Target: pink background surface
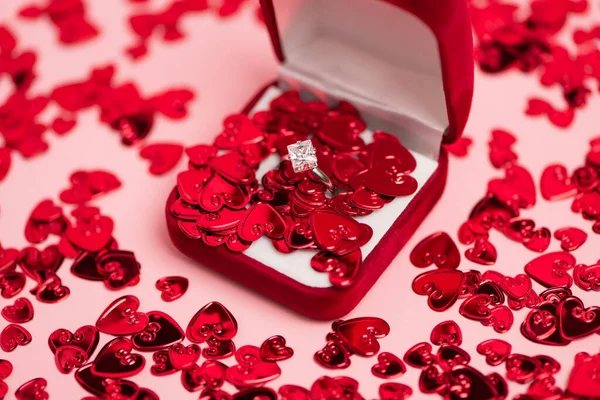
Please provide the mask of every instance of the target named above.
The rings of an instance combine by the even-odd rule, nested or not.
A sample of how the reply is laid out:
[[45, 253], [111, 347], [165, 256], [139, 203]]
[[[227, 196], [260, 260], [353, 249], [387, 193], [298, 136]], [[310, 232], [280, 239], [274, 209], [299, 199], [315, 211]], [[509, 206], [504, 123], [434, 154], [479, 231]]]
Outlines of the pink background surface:
[[[352, 357], [352, 365], [347, 370], [329, 371], [315, 364], [312, 354], [323, 346], [331, 323], [310, 321], [191, 262], [176, 251], [168, 239], [163, 216], [164, 202], [175, 181], [176, 172], [184, 167], [184, 160], [172, 173], [156, 178], [147, 173], [147, 163], [139, 158], [137, 148], [122, 147], [118, 135], [99, 123], [96, 110], [80, 112], [77, 128], [62, 138], [49, 133], [50, 151], [27, 162], [15, 155], [8, 178], [0, 184], [0, 240], [5, 247], [26, 247], [22, 229], [31, 210], [43, 197], [57, 200], [59, 191], [67, 186], [69, 174], [77, 169], [102, 168], [116, 173], [124, 184], [119, 190], [93, 202], [117, 223], [114, 234], [123, 249], [133, 250], [142, 265], [141, 283], [118, 293], [109, 292], [101, 283], [81, 280], [68, 273], [69, 260], [58, 273], [72, 292], [68, 299], [52, 306], [34, 301], [35, 319], [23, 325], [33, 334], [33, 342], [1, 357], [11, 360], [15, 370], [7, 380], [12, 400], [17, 386], [35, 377], [46, 377], [51, 399], [78, 399], [86, 395], [72, 376], [58, 373], [47, 343], [48, 334], [59, 328], [74, 330], [83, 324], [93, 324], [109, 302], [126, 293], [140, 297], [142, 311], [161, 310], [173, 316], [184, 328], [197, 310], [211, 300], [220, 301], [232, 311], [240, 327], [235, 343], [260, 345], [269, 335], [282, 334], [296, 353], [292, 359], [280, 363], [283, 375], [270, 386], [274, 388], [291, 383], [308, 387], [321, 375], [347, 375], [359, 380], [364, 398], [377, 398], [377, 387], [384, 381], [370, 374], [375, 358]], [[174, 122], [159, 117], [148, 142], [171, 141], [189, 145], [210, 141], [219, 130], [223, 117], [240, 109], [257, 90], [276, 76], [276, 65], [266, 31], [256, 20], [254, 5], [248, 4], [238, 15], [224, 21], [209, 13], [183, 18], [181, 26], [189, 37], [173, 44], [151, 39], [149, 56], [133, 64], [122, 52], [136, 40], [128, 29], [126, 18], [137, 6], [122, 0], [88, 1], [88, 14], [102, 32], [93, 42], [71, 47], [58, 46], [54, 30], [46, 20], [31, 22], [16, 19], [16, 12], [27, 0], [11, 0], [0, 5], [0, 21], [7, 24], [18, 37], [19, 49], [32, 49], [39, 55], [34, 93], [44, 93], [58, 84], [87, 77], [90, 68], [110, 63], [117, 65], [116, 82], [135, 81], [145, 95], [183, 85], [197, 90], [197, 99], [191, 103], [189, 118]], [[502, 127], [519, 135], [515, 148], [521, 163], [531, 171], [537, 183], [544, 166], [561, 161], [570, 170], [582, 163], [589, 141], [596, 134], [600, 98], [594, 94], [569, 130], [559, 130], [545, 120], [525, 117], [526, 96], [541, 95], [562, 105], [559, 90], [542, 88], [533, 77], [516, 72], [490, 78], [477, 72], [475, 98], [466, 134], [475, 140], [466, 159], [451, 158], [448, 185], [440, 202], [364, 300], [348, 317], [377, 316], [390, 322], [392, 333], [381, 341], [383, 351], [390, 351], [401, 357], [408, 348], [420, 341], [427, 341], [434, 325], [449, 318], [457, 321], [465, 334], [463, 348], [473, 356], [472, 364], [484, 372], [504, 372], [504, 367], [489, 367], [475, 350], [477, 343], [497, 336], [512, 343], [514, 352], [530, 355], [547, 354], [559, 359], [564, 369], [556, 376], [558, 385], [564, 387], [575, 353], [580, 351], [597, 352], [598, 336], [576, 341], [563, 348], [536, 345], [524, 339], [517, 328], [528, 311], [515, 311], [515, 325], [509, 333], [500, 336], [490, 328], [460, 317], [457, 305], [445, 313], [435, 313], [426, 306], [426, 298], [415, 295], [410, 288], [412, 280], [420, 271], [408, 262], [409, 251], [422, 237], [441, 229], [453, 235], [476, 201], [484, 194], [488, 180], [503, 173], [493, 169], [487, 158], [487, 143], [491, 127]], [[579, 226], [591, 235], [586, 244], [574, 253], [580, 263], [596, 262], [599, 238], [590, 231], [591, 224], [571, 212], [569, 201], [550, 203], [540, 198], [536, 206], [522, 214], [553, 230], [565, 226]], [[511, 276], [522, 273], [524, 265], [536, 255], [493, 231], [491, 239], [498, 249], [498, 262], [492, 268]], [[148, 373], [152, 355], [146, 352], [147, 368], [132, 379], [141, 386], [153, 389], [162, 399], [196, 399], [198, 394], [184, 391], [177, 374], [157, 379]], [[163, 303], [153, 283], [165, 275], [181, 275], [190, 278], [189, 292], [174, 303]], [[396, 380], [410, 385], [415, 391], [414, 399], [427, 397], [417, 390], [418, 370], [409, 367], [407, 374]], [[587, 305], [598, 304], [598, 293], [585, 293], [573, 287]], [[570, 20], [570, 27], [599, 15], [596, 7], [589, 16]], [[461, 269], [487, 269], [463, 259]], [[511, 384], [511, 396], [526, 391], [526, 386]], [[0, 96], [10, 91], [7, 80], [0, 81]], [[50, 122], [58, 110], [52, 106], [43, 115]], [[559, 250], [559, 243], [553, 239], [549, 251]], [[31, 299], [28, 291], [33, 285], [29, 279], [24, 295]], [[167, 1], [153, 1], [152, 6], [158, 8]], [[100, 347], [111, 338], [102, 334]], [[13, 302], [0, 300], [0, 307]], [[0, 330], [7, 322], [0, 319]], [[534, 283], [537, 292], [543, 289]]]

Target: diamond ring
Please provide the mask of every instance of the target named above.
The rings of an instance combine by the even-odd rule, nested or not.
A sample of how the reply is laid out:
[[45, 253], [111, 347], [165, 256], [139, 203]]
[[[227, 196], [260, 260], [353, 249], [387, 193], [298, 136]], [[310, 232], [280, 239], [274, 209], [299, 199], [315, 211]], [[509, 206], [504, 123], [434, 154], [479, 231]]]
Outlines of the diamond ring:
[[291, 161], [294, 172], [299, 173], [307, 171], [311, 171], [313, 175], [317, 177], [327, 188], [331, 193], [335, 193], [335, 188], [331, 180], [322, 170], [318, 168], [318, 162], [316, 154], [316, 150], [310, 139], [303, 141], [299, 141], [293, 144], [287, 146], [289, 159]]

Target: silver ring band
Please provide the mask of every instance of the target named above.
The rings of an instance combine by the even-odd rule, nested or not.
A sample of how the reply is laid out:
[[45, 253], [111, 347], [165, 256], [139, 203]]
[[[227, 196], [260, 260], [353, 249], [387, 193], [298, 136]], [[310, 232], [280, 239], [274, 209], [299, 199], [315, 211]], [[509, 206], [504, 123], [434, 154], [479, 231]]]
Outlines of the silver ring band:
[[311, 170], [312, 174], [318, 178], [327, 188], [331, 193], [335, 193], [335, 187], [331, 180], [322, 170], [317, 167], [316, 167]]

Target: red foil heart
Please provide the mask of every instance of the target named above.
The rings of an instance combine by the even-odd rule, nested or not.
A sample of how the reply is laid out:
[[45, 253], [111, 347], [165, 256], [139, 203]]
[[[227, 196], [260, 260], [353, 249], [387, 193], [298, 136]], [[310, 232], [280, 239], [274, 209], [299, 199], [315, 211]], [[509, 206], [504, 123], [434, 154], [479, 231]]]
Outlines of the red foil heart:
[[345, 346], [344, 344], [336, 340], [329, 340], [323, 348], [315, 353], [314, 358], [316, 362], [324, 368], [335, 369], [345, 369], [352, 363], [350, 358], [351, 354]]
[[412, 251], [410, 257], [412, 264], [420, 268], [424, 268], [434, 264], [439, 268], [446, 269], [456, 269], [460, 263], [460, 254], [458, 249], [449, 235], [444, 232], [437, 232], [423, 239]]
[[496, 366], [502, 364], [507, 358], [510, 354], [512, 347], [508, 342], [498, 339], [489, 339], [482, 342], [478, 345], [476, 349], [478, 353], [485, 356], [487, 365]]
[[116, 338], [109, 342], [101, 349], [91, 367], [91, 372], [97, 376], [106, 378], [117, 379], [133, 376], [141, 372], [145, 364], [145, 358], [141, 355], [130, 352], [133, 347], [131, 341], [126, 338]]
[[203, 357], [210, 360], [217, 360], [227, 358], [234, 355], [236, 348], [234, 342], [230, 340], [224, 340], [220, 341], [213, 336], [206, 342], [208, 346], [203, 349], [202, 352]]
[[462, 344], [462, 332], [460, 328], [456, 322], [449, 320], [440, 323], [434, 327], [431, 333], [430, 338], [431, 343], [438, 346], [443, 344], [459, 346]]
[[186, 292], [189, 286], [189, 282], [187, 278], [179, 276], [167, 276], [169, 277], [164, 277], [158, 280], [155, 285], [158, 290], [161, 291], [161, 299], [167, 302], [173, 301], [183, 296]]
[[338, 255], [344, 255], [356, 250], [366, 243], [371, 239], [373, 232], [371, 228], [366, 224], [362, 224], [349, 217], [334, 212], [324, 211], [319, 211], [312, 214], [309, 219], [309, 224], [313, 227], [314, 240], [320, 249], [332, 252]]
[[237, 322], [231, 313], [221, 304], [217, 302], [210, 302], [203, 307], [193, 316], [188, 325], [186, 332], [187, 339], [195, 343], [205, 343], [212, 335], [219, 340], [231, 340], [237, 333]]
[[137, 297], [130, 295], [126, 295], [115, 300], [108, 306], [97, 320], [96, 325], [99, 331], [105, 333], [117, 336], [127, 336], [142, 331], [148, 324], [149, 320], [148, 316], [144, 313], [137, 311], [140, 304]]
[[570, 253], [564, 252], [552, 252], [540, 256], [526, 264], [524, 268], [525, 272], [534, 280], [544, 286], [549, 288], [554, 287], [571, 287], [573, 279], [567, 271], [575, 266], [576, 260]]
[[210, 390], [217, 390], [222, 386], [225, 381], [228, 367], [220, 362], [216, 361], [205, 361], [201, 366], [195, 365], [189, 369], [183, 371], [181, 377], [182, 384], [186, 390], [192, 392], [205, 389]]
[[59, 348], [66, 346], [74, 346], [79, 348], [90, 357], [95, 350], [99, 341], [99, 332], [96, 327], [90, 325], [86, 325], [79, 328], [73, 333], [66, 329], [59, 329], [50, 334], [48, 341], [49, 348], [55, 354]]
[[372, 366], [371, 371], [374, 376], [385, 379], [389, 379], [399, 377], [403, 375], [406, 371], [406, 367], [402, 361], [398, 357], [391, 353], [383, 352], [378, 355], [378, 363]]
[[50, 245], [41, 251], [32, 247], [28, 247], [22, 250], [19, 264], [23, 270], [27, 275], [38, 283], [42, 283], [55, 274], [62, 264], [64, 258], [56, 245]]
[[143, 147], [140, 151], [140, 155], [141, 157], [150, 161], [149, 172], [153, 175], [162, 175], [170, 171], [177, 165], [183, 154], [184, 147], [178, 144], [164, 143], [154, 143]]
[[341, 320], [335, 321], [332, 325], [333, 329], [343, 343], [352, 352], [364, 356], [371, 356], [379, 352], [380, 346], [378, 339], [386, 337], [390, 333], [390, 328], [387, 322], [382, 319], [374, 317], [365, 317], [361, 318], [356, 318], [348, 320]]
[[407, 385], [395, 382], [388, 382], [380, 385], [378, 392], [381, 400], [405, 400], [412, 396], [413, 390]]
[[171, 346], [168, 351], [170, 361], [172, 365], [176, 369], [181, 370], [185, 370], [190, 368], [196, 364], [200, 357], [201, 352], [200, 347], [195, 344], [188, 345], [187, 347], [180, 343], [178, 343]]
[[561, 241], [561, 248], [565, 251], [573, 251], [579, 248], [587, 239], [587, 233], [577, 228], [571, 227], [567, 227], [559, 229], [554, 232], [554, 236], [556, 239]]
[[114, 290], [118, 290], [130, 286], [134, 286], [139, 282], [139, 278], [141, 266], [137, 261], [133, 252], [121, 250], [109, 250], [98, 255], [95, 260], [98, 270], [104, 277], [104, 282], [107, 288]]
[[15, 300], [14, 305], [10, 305], [6, 306], [2, 309], [1, 314], [8, 322], [19, 324], [24, 323], [29, 321], [33, 318], [34, 314], [33, 306], [30, 301], [26, 298], [19, 298]]
[[566, 168], [559, 164], [553, 164], [545, 168], [542, 174], [540, 184], [540, 191], [545, 200], [554, 201], [561, 200], [575, 196], [577, 193], [577, 189], [571, 180]]
[[457, 300], [463, 286], [465, 279], [463, 272], [456, 270], [443, 270], [426, 272], [417, 276], [412, 283], [412, 289], [416, 294], [428, 296], [428, 304], [431, 309], [438, 312], [444, 311], [452, 306]]
[[57, 349], [55, 353], [55, 363], [59, 371], [64, 374], [68, 374], [74, 369], [79, 368], [85, 364], [88, 360], [88, 354], [81, 348], [77, 346], [73, 345], [64, 345]]
[[90, 363], [78, 369], [75, 373], [75, 377], [80, 386], [93, 395], [107, 398], [120, 396], [126, 398], [134, 398], [139, 392], [139, 387], [134, 383], [128, 380], [120, 379], [104, 378], [93, 373], [92, 368], [93, 364]]
[[531, 280], [529, 276], [524, 274], [519, 274], [513, 278], [505, 276], [501, 282], [501, 287], [509, 297], [518, 300], [524, 299], [531, 290], [532, 286]]
[[43, 378], [35, 378], [25, 383], [19, 387], [15, 393], [16, 400], [45, 400], [49, 399], [49, 394], [45, 390], [47, 385], [47, 381]]
[[423, 369], [428, 367], [436, 363], [436, 359], [432, 352], [432, 345], [426, 342], [422, 342], [413, 346], [405, 353], [404, 357], [404, 361], [409, 365], [415, 368]]
[[23, 273], [17, 272], [11, 271], [13, 272], [7, 272], [0, 274], [0, 294], [3, 298], [8, 299], [13, 297], [20, 293], [24, 287], [26, 282], [26, 278]]
[[334, 287], [343, 288], [349, 287], [354, 283], [358, 273], [362, 264], [362, 254], [360, 249], [358, 249], [342, 256], [339, 256], [327, 251], [322, 251], [316, 254], [311, 260], [311, 267], [315, 270], [319, 272], [329, 273], [329, 280]]
[[560, 302], [557, 307], [556, 314], [558, 318], [558, 324], [561, 336], [567, 340], [571, 340], [584, 337], [596, 332], [600, 331], [600, 307], [593, 306], [585, 309], [582, 301], [576, 297], [567, 297]]
[[430, 366], [422, 370], [420, 375], [419, 382], [419, 387], [420, 391], [427, 394], [434, 393], [444, 393], [447, 389], [449, 385], [449, 379], [448, 375], [439, 370], [435, 365], [430, 365]]
[[8, 352], [15, 350], [17, 346], [24, 346], [31, 342], [32, 338], [31, 334], [24, 328], [18, 325], [13, 324], [9, 324], [4, 328], [0, 334], [0, 347], [3, 351]]
[[254, 204], [249, 208], [243, 221], [238, 227], [238, 234], [241, 239], [251, 242], [257, 240], [264, 235], [272, 239], [276, 239], [282, 237], [285, 231], [286, 225], [280, 214], [269, 204], [260, 202]]
[[279, 377], [282, 372], [276, 363], [269, 362], [265, 362], [260, 359], [260, 348], [247, 345], [240, 348], [236, 351], [236, 360], [239, 364], [227, 368], [226, 377], [227, 381], [239, 388], [262, 385]]
[[519, 354], [510, 354], [506, 361], [506, 375], [507, 379], [520, 383], [526, 383], [531, 382], [540, 370], [541, 366], [540, 362], [534, 358]]
[[580, 288], [586, 291], [600, 291], [600, 262], [596, 263], [588, 266], [581, 264], [576, 265], [573, 270], [573, 279], [575, 284]]
[[486, 239], [476, 239], [473, 248], [467, 249], [465, 252], [465, 257], [471, 261], [478, 264], [485, 265], [491, 265], [495, 264], [497, 257], [497, 252], [494, 246]]
[[183, 330], [175, 320], [167, 314], [160, 311], [151, 311], [146, 314], [148, 318], [148, 323], [143, 330], [133, 335], [131, 340], [133, 347], [141, 351], [156, 351], [170, 346], [183, 340], [185, 337]]
[[474, 400], [480, 400], [487, 399], [492, 400], [497, 398], [498, 394], [495, 387], [491, 383], [482, 373], [468, 365], [457, 365], [450, 373], [450, 386], [451, 394], [450, 398]]
[[451, 371], [455, 369], [459, 366], [468, 364], [471, 360], [470, 355], [460, 348], [460, 347], [452, 345], [442, 345], [438, 351], [437, 356], [437, 363], [443, 370], [447, 372]]
[[600, 368], [600, 355], [589, 356], [589, 355], [582, 356], [581, 353], [576, 356], [575, 364], [570, 374], [567, 386], [567, 393], [582, 398], [592, 398], [600, 396], [600, 382], [594, 379], [596, 371]]
[[263, 361], [273, 362], [280, 361], [288, 359], [292, 357], [294, 353], [293, 348], [286, 346], [286, 342], [285, 338], [279, 335], [276, 335], [269, 338], [264, 341], [260, 348], [260, 356]]
[[155, 376], [164, 376], [172, 374], [178, 370], [172, 365], [169, 354], [168, 350], [161, 350], [154, 352], [152, 359], [155, 364], [150, 367], [150, 373]]

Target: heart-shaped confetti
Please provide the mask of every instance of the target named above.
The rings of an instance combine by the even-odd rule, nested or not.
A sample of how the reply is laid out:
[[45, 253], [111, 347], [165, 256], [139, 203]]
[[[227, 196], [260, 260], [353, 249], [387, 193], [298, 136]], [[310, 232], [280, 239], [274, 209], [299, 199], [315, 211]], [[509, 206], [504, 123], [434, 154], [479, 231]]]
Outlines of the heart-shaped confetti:
[[420, 268], [423, 268], [435, 264], [438, 268], [445, 269], [456, 269], [460, 263], [460, 254], [458, 249], [449, 235], [444, 232], [437, 232], [423, 239], [412, 251], [410, 257], [412, 264]]
[[186, 332], [187, 339], [195, 343], [205, 343], [212, 335], [219, 340], [230, 340], [237, 334], [237, 322], [231, 313], [221, 304], [217, 302], [210, 302], [203, 307], [193, 316], [188, 325]]
[[276, 363], [270, 362], [265, 362], [260, 359], [260, 348], [253, 346], [248, 345], [240, 347], [236, 352], [236, 359], [239, 364], [231, 366], [227, 369], [226, 376], [228, 382], [238, 387], [244, 387], [260, 385], [276, 379], [282, 373], [279, 367]]
[[416, 277], [412, 284], [412, 289], [416, 294], [428, 296], [428, 304], [431, 309], [435, 311], [441, 312], [451, 307], [457, 300], [463, 286], [465, 280], [465, 276], [461, 271], [455, 270], [444, 270], [426, 272]]
[[10, 352], [14, 350], [19, 346], [24, 346], [31, 342], [32, 338], [31, 334], [24, 328], [19, 325], [13, 324], [9, 324], [4, 328], [0, 334], [0, 348], [6, 352]]
[[403, 362], [403, 361], [393, 354], [388, 352], [383, 352], [378, 355], [378, 363], [372, 366], [371, 370], [374, 376], [386, 379], [396, 378], [402, 376], [406, 371], [406, 367]]
[[160, 311], [151, 311], [146, 314], [148, 319], [148, 323], [143, 330], [133, 335], [131, 340], [133, 347], [141, 351], [153, 351], [162, 349], [170, 346], [183, 340], [185, 336], [183, 330], [179, 325], [172, 317], [165, 313]]
[[114, 379], [125, 378], [138, 374], [143, 368], [145, 364], [145, 358], [141, 355], [130, 352], [133, 347], [131, 341], [126, 338], [116, 338], [109, 342], [101, 349], [91, 367], [91, 372], [97, 376]]
[[587, 233], [586, 233], [580, 229], [572, 227], [567, 227], [559, 229], [554, 232], [554, 237], [561, 242], [561, 248], [565, 251], [573, 251], [579, 248], [587, 239]]
[[292, 357], [294, 353], [293, 349], [288, 346], [286, 346], [286, 342], [285, 338], [279, 335], [276, 335], [269, 338], [264, 341], [260, 348], [260, 356], [263, 361], [267, 361], [272, 362], [280, 361], [288, 359]]
[[136, 296], [126, 295], [115, 300], [108, 306], [97, 320], [96, 325], [98, 331], [117, 336], [127, 336], [142, 331], [148, 324], [149, 320], [148, 316], [144, 313], [137, 311], [140, 304]]
[[172, 170], [177, 165], [183, 154], [184, 148], [180, 144], [162, 143], [155, 143], [153, 144], [147, 145], [140, 150], [140, 155], [141, 157], [150, 161], [149, 172], [153, 175], [162, 175]]
[[186, 292], [189, 286], [189, 282], [187, 278], [179, 276], [167, 276], [169, 277], [164, 277], [158, 280], [155, 285], [158, 290], [161, 291], [161, 299], [167, 302], [173, 301], [183, 296]]
[[26, 298], [20, 298], [15, 300], [14, 304], [6, 306], [2, 309], [1, 314], [8, 322], [19, 324], [24, 323], [29, 321], [33, 318], [34, 314], [33, 306], [30, 301]]

